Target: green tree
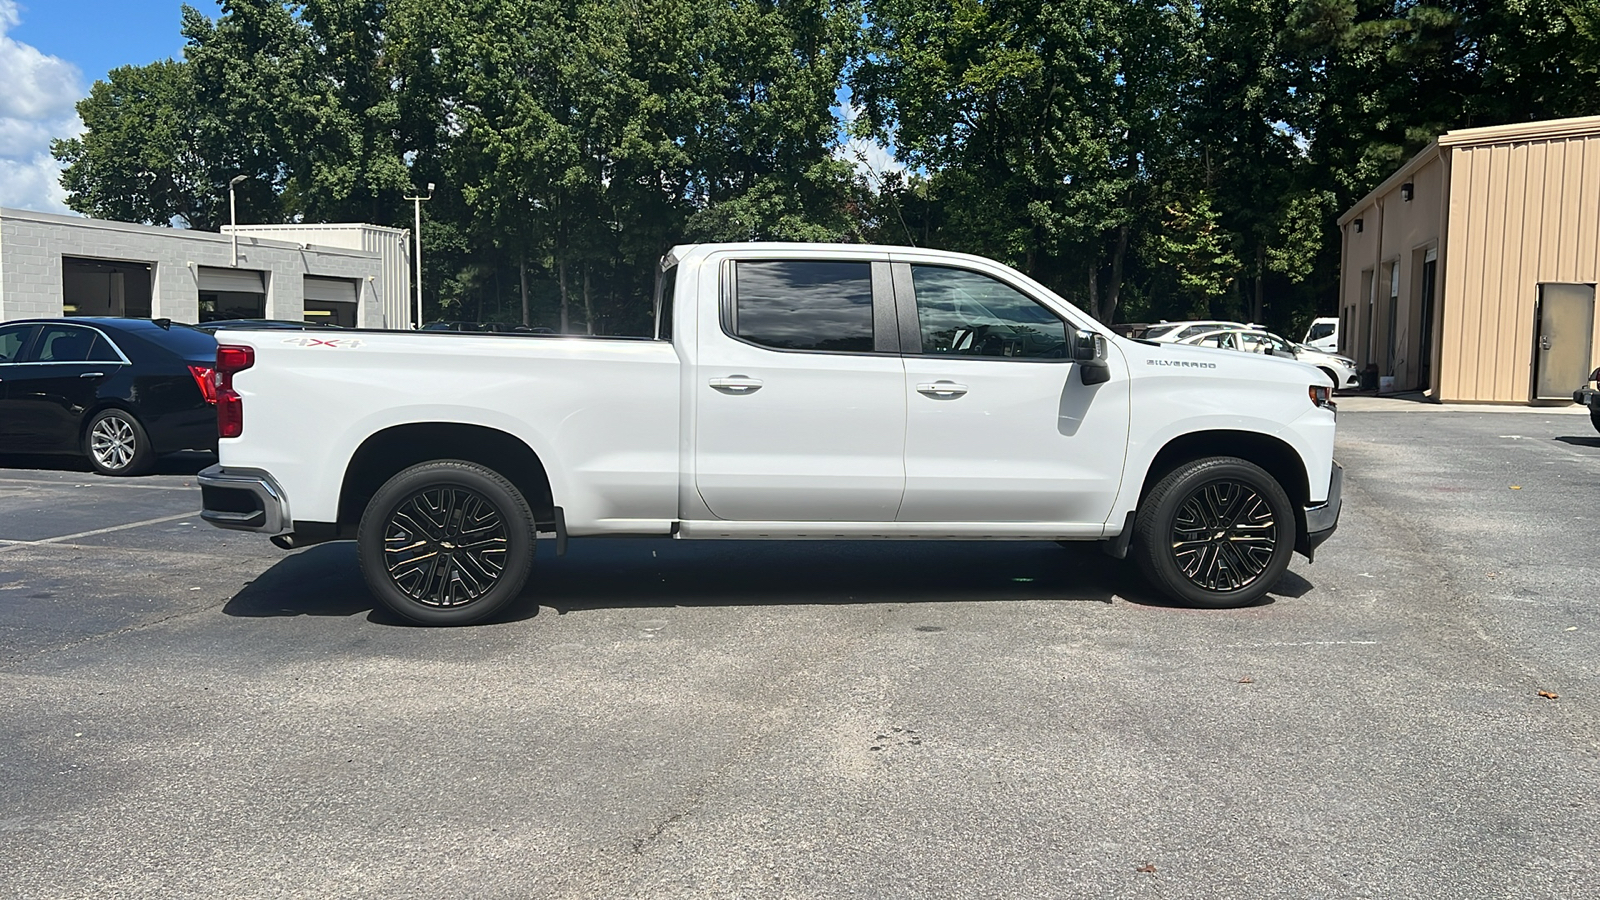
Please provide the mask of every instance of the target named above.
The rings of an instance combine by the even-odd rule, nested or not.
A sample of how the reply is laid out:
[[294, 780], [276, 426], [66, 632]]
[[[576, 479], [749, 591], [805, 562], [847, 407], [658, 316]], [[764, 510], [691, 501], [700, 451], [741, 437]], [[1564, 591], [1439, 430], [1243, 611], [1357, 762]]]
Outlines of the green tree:
[[930, 235], [935, 243], [1005, 259], [1066, 294], [1080, 297], [1099, 318], [1110, 321], [1119, 301], [1136, 223], [1151, 210], [1154, 186], [1178, 154], [1178, 102], [1193, 66], [1195, 24], [1189, 8], [1144, 1], [1074, 0], [1066, 3], [961, 1], [952, 6], [920, 0], [874, 0], [866, 5], [869, 22], [866, 54], [850, 83], [864, 110], [864, 130], [895, 141], [908, 162], [928, 172], [928, 192], [940, 204], [940, 229]]
[[229, 176], [223, 173], [215, 146], [206, 142], [214, 130], [201, 121], [188, 68], [183, 63], [167, 60], [143, 66], [114, 68], [104, 80], [95, 82], [88, 96], [76, 105], [85, 129], [81, 136], [52, 142], [52, 153], [64, 166], [62, 177], [69, 207], [80, 213], [101, 218], [150, 224], [178, 221], [192, 228], [213, 229], [226, 220], [225, 185]]

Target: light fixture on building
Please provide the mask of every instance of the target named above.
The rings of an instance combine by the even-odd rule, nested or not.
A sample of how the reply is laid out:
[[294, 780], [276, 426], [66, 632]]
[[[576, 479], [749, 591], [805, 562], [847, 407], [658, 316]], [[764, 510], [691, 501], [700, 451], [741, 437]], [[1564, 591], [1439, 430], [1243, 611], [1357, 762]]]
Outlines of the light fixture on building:
[[230, 220], [230, 232], [233, 261], [231, 265], [237, 269], [238, 261], [236, 219], [235, 188], [241, 183], [247, 180], [248, 176], [240, 174], [233, 177], [228, 185]]
[[416, 233], [415, 237], [416, 293], [416, 316], [414, 328], [420, 330], [423, 324], [423, 290], [422, 267], [422, 245], [420, 204], [431, 199], [435, 190], [435, 184], [430, 182], [427, 186], [427, 195], [406, 196], [402, 199], [415, 203], [415, 223]]
[[1352, 221], [1358, 234], [1364, 231], [1364, 220], [1361, 218], [1357, 218]]
[[1407, 182], [1401, 185], [1401, 194], [1404, 202], [1411, 202], [1414, 196], [1414, 182]]

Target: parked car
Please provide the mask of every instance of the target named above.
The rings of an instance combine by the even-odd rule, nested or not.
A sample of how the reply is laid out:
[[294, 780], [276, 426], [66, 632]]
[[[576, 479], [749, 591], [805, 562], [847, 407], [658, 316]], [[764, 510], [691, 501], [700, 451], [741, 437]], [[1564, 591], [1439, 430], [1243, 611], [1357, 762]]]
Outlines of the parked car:
[[160, 454], [191, 449], [215, 450], [217, 435], [214, 371], [217, 343], [211, 335], [192, 327], [163, 320], [108, 318], [74, 318], [18, 321], [0, 324], [0, 452], [83, 455], [99, 473], [118, 476], [137, 475], [150, 470]]
[[1327, 375], [1336, 389], [1354, 389], [1359, 387], [1360, 379], [1355, 362], [1347, 357], [1315, 350], [1305, 345], [1295, 344], [1273, 333], [1245, 328], [1237, 328], [1206, 332], [1184, 339], [1180, 343], [1278, 356], [1295, 359], [1315, 366]]
[[931, 249], [753, 242], [679, 246], [661, 261], [653, 337], [526, 337], [444, 332], [360, 332], [358, 341], [292, 341], [267, 332], [228, 331], [218, 350], [220, 463], [199, 474], [204, 520], [220, 527], [263, 532], [282, 548], [354, 538], [360, 569], [376, 598], [401, 616], [434, 625], [478, 622], [518, 596], [531, 573], [536, 535], [554, 534], [558, 555], [569, 537], [630, 535], [702, 539], [1003, 539], [1099, 541], [1114, 558], [1133, 557], [1160, 591], [1185, 604], [1219, 609], [1257, 602], [1283, 574], [1294, 551], [1310, 556], [1337, 526], [1343, 471], [1333, 459], [1336, 420], [1324, 377], [1298, 361], [1123, 339], [1037, 282], [993, 260]]
[[533, 333], [552, 334], [554, 330], [544, 327], [531, 327], [519, 324], [492, 322], [484, 323], [461, 321], [439, 321], [425, 324], [420, 331], [451, 331], [509, 333]]
[[1600, 367], [1590, 373], [1588, 381], [1585, 385], [1574, 392], [1573, 398], [1575, 403], [1588, 407], [1592, 425], [1600, 432]]
[[1338, 348], [1338, 331], [1339, 319], [1335, 317], [1320, 317], [1314, 319], [1308, 328], [1304, 338], [1302, 344], [1318, 351], [1330, 353], [1336, 353]]
[[1217, 320], [1189, 320], [1191, 321], [1165, 322], [1149, 326], [1141, 337], [1147, 340], [1162, 342], [1180, 342], [1190, 337], [1212, 331], [1225, 328], [1252, 329], [1260, 326], [1236, 322]]
[[291, 320], [256, 319], [226, 319], [203, 322], [193, 327], [212, 334], [221, 330], [244, 329], [267, 330], [325, 330], [340, 329], [337, 325]]

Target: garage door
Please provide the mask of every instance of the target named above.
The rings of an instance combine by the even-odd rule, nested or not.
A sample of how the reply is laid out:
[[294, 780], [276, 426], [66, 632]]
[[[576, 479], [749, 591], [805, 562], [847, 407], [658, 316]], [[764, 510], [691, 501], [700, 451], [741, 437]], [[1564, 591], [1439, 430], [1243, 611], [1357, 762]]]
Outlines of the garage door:
[[204, 292], [229, 293], [265, 294], [265, 283], [262, 272], [249, 270], [200, 267], [198, 273], [199, 291]]
[[357, 285], [355, 281], [344, 279], [314, 276], [307, 275], [304, 279], [304, 296], [306, 300], [326, 302], [340, 302], [353, 304], [357, 302]]
[[357, 316], [358, 282], [351, 280], [307, 275], [304, 279], [304, 309], [306, 321], [352, 328], [357, 326]]

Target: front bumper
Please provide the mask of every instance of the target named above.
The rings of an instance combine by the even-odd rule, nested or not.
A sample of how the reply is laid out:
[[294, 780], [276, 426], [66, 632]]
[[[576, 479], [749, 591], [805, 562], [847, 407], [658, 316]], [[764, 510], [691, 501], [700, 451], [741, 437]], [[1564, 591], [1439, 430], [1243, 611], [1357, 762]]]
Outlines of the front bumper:
[[1600, 410], [1600, 391], [1585, 386], [1574, 392], [1573, 399], [1576, 404], [1586, 406], [1593, 410]]
[[1342, 505], [1342, 466], [1335, 460], [1332, 465], [1327, 501], [1317, 505], [1306, 507], [1304, 511], [1305, 529], [1295, 548], [1310, 560], [1314, 559], [1314, 551], [1333, 534], [1337, 527]]
[[219, 528], [277, 534], [289, 529], [291, 521], [286, 498], [282, 489], [270, 474], [260, 469], [237, 467], [225, 467], [219, 464], [207, 468], [198, 474], [197, 479], [202, 491], [202, 519]]

